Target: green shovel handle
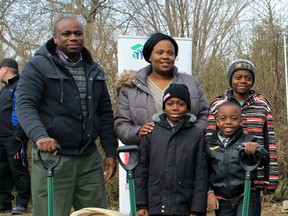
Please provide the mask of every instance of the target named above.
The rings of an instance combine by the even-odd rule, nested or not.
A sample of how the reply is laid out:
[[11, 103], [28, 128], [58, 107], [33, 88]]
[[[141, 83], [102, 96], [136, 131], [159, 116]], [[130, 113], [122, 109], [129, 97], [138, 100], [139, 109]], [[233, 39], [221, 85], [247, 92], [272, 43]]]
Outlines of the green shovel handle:
[[[127, 146], [122, 146], [117, 148], [118, 160], [121, 166], [127, 171], [133, 171], [137, 166], [140, 160], [140, 151], [138, 145], [125, 145]], [[127, 164], [125, 164], [122, 160], [120, 156], [120, 153], [130, 153], [131, 155]]]
[[42, 159], [41, 152], [38, 148], [37, 150], [37, 155], [39, 160], [41, 164], [47, 171], [47, 176], [51, 176], [52, 175], [53, 177], [53, 170], [59, 163], [61, 159], [61, 149], [60, 145], [57, 144], [57, 151], [58, 149], [56, 156], [55, 155], [55, 160], [51, 162], [47, 162], [46, 160], [46, 162]]

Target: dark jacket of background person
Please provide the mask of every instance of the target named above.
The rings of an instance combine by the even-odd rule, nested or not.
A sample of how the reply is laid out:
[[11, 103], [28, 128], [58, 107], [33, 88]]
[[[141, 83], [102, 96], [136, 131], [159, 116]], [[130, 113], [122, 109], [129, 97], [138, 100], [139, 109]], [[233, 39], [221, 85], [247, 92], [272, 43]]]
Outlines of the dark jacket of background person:
[[18, 118], [15, 111], [16, 99], [16, 89], [19, 81], [19, 77], [18, 75], [8, 80], [8, 82], [2, 89], [0, 95], [1, 106], [0, 107], [0, 120], [1, 124], [0, 131], [0, 135], [1, 137], [14, 136], [22, 140], [27, 141], [27, 137], [23, 130], [20, 126], [18, 120]]
[[[239, 162], [239, 151], [242, 146], [244, 142], [254, 142], [258, 143], [257, 138], [251, 135], [243, 134], [243, 130], [240, 128], [233, 136], [229, 141], [225, 148], [223, 144], [218, 137], [219, 130], [215, 131], [211, 137], [207, 140], [206, 145], [206, 154], [208, 163], [209, 177], [209, 190], [213, 190], [216, 196], [221, 196], [227, 198], [233, 198], [241, 195], [244, 191], [244, 187], [245, 171], [242, 167]], [[263, 151], [260, 167], [269, 163], [269, 155], [263, 147], [259, 146]], [[251, 174], [252, 179], [255, 179], [257, 170], [254, 170]], [[253, 181], [251, 186], [254, 187]]]
[[204, 136], [200, 129], [195, 126], [196, 117], [193, 115], [188, 115], [173, 127], [167, 122], [165, 112], [157, 118], [153, 120], [157, 122], [152, 132], [143, 138], [140, 144], [141, 160], [136, 168], [135, 173], [136, 198], [137, 210], [144, 209], [148, 209], [150, 215], [154, 214], [158, 215], [162, 214], [167, 215], [189, 215], [191, 211], [197, 215], [201, 215], [206, 213], [207, 203], [207, 165], [204, 156]]
[[[18, 214], [27, 212], [27, 206], [30, 200], [31, 192], [31, 187], [27, 156], [27, 145], [28, 139], [22, 128], [21, 129], [15, 109], [17, 94], [17, 86], [19, 81], [18, 64], [13, 58], [5, 58], [0, 63], [0, 72], [1, 70], [0, 78], [4, 85], [0, 92], [0, 212], [12, 211], [12, 214]], [[13, 202], [15, 194], [16, 200]], [[13, 205], [15, 202], [15, 207], [12, 209]]]
[[[146, 78], [152, 70], [151, 64], [141, 69], [137, 74], [132, 72], [123, 74], [119, 81], [117, 86], [119, 94], [118, 95], [117, 105], [115, 115], [115, 121], [114, 128], [118, 137], [123, 143], [128, 145], [139, 144], [140, 141], [137, 135], [141, 127], [146, 123], [152, 120], [152, 116], [157, 112], [152, 94], [147, 84]], [[208, 109], [208, 105], [206, 101], [201, 87], [197, 79], [190, 75], [178, 73], [178, 68], [174, 65], [172, 83], [184, 84], [189, 88], [191, 103], [191, 108], [190, 112], [196, 116], [198, 120], [197, 125], [201, 128], [205, 128], [206, 124]]]
[[[19, 116], [19, 120], [26, 133], [32, 140], [35, 147], [35, 142], [40, 138], [48, 135], [56, 140], [61, 146], [63, 155], [84, 155], [96, 151], [95, 139], [99, 136], [106, 155], [106, 157], [115, 156], [117, 145], [117, 141], [113, 129], [113, 113], [110, 98], [105, 81], [104, 72], [96, 62], [94, 62], [89, 52], [85, 47], [81, 51], [83, 62], [83, 67], [87, 75], [87, 101], [88, 117], [86, 125], [84, 122], [79, 92], [72, 76], [63, 64], [56, 54], [56, 46], [52, 39], [37, 51], [35, 55], [24, 67], [22, 72], [23, 76], [18, 87], [17, 113]], [[34, 83], [32, 87], [26, 88], [30, 83]]]

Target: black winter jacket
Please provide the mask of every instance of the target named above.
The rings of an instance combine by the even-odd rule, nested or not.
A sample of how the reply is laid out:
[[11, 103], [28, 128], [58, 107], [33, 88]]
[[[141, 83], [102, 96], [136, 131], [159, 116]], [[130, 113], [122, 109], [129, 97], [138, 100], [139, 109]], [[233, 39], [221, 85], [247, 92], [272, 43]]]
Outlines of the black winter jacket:
[[204, 156], [204, 136], [201, 130], [191, 122], [190, 119], [196, 121], [196, 117], [191, 114], [193, 118], [188, 115], [177, 124], [173, 129], [167, 121], [165, 112], [159, 116], [159, 122], [157, 122], [152, 132], [143, 138], [140, 144], [141, 160], [135, 171], [136, 201], [138, 210], [143, 209], [148, 209], [150, 215], [188, 215], [192, 212], [197, 215], [201, 215], [206, 213], [207, 203], [207, 165]]
[[85, 124], [84, 120], [79, 92], [73, 77], [68, 70], [63, 64], [56, 54], [56, 47], [52, 38], [37, 51], [34, 57], [25, 64], [21, 76], [18, 88], [18, 96], [16, 110], [19, 117], [19, 121], [24, 130], [34, 143], [40, 138], [47, 136], [54, 138], [61, 146], [63, 155], [75, 155], [90, 154], [96, 150], [95, 140], [99, 135], [101, 144], [104, 149], [106, 156], [116, 156], [117, 140], [113, 128], [114, 120], [110, 97], [107, 88], [103, 71], [96, 62], [94, 62], [90, 54], [86, 48], [82, 48], [82, 65], [85, 72], [87, 84], [87, 100], [88, 118]]
[[[209, 181], [209, 190], [213, 190], [216, 195], [221, 196], [227, 198], [232, 198], [241, 195], [244, 191], [244, 187], [245, 171], [240, 164], [239, 159], [239, 151], [242, 146], [244, 142], [257, 142], [257, 138], [251, 135], [243, 134], [243, 130], [240, 128], [229, 141], [226, 147], [224, 147], [223, 143], [219, 140], [218, 135], [218, 130], [214, 132], [212, 136], [206, 141], [206, 155], [208, 163]], [[269, 164], [269, 155], [263, 147], [259, 146], [259, 147], [262, 152], [262, 157], [260, 165], [261, 166]], [[251, 174], [251, 179], [254, 179], [256, 176], [256, 169]], [[252, 164], [256, 164], [256, 160], [252, 154], [250, 160], [255, 160]], [[253, 188], [253, 181], [252, 186]]]
[[14, 136], [22, 140], [27, 140], [27, 136], [26, 135], [20, 126], [18, 120], [15, 109], [16, 103], [16, 99], [17, 95], [16, 91], [19, 80], [19, 76], [17, 74], [16, 76], [8, 80], [8, 83], [4, 83], [4, 87], [1, 89], [0, 96], [0, 137]]

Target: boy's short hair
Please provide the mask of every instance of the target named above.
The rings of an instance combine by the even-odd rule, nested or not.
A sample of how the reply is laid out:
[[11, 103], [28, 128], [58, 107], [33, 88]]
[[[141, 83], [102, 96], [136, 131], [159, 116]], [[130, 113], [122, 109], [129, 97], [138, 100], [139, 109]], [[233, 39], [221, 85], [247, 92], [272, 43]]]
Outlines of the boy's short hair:
[[254, 85], [255, 81], [255, 70], [254, 66], [252, 62], [244, 59], [238, 59], [240, 60], [236, 60], [231, 63], [228, 68], [227, 73], [229, 85], [232, 87], [231, 82], [232, 84], [232, 76], [235, 71], [240, 70], [247, 70], [251, 72], [252, 76], [252, 86]]
[[240, 114], [240, 118], [241, 116], [241, 107], [239, 103], [237, 102], [229, 101], [227, 101], [219, 105], [218, 109], [216, 110], [218, 110], [215, 116], [216, 119], [218, 117], [218, 113], [220, 108], [226, 106], [234, 106], [239, 108]]
[[183, 84], [170, 84], [168, 88], [165, 90], [163, 98], [163, 103], [162, 108], [164, 111], [165, 107], [165, 103], [168, 99], [173, 98], [178, 98], [186, 102], [188, 110], [192, 109], [191, 108], [191, 105], [190, 94], [187, 86]]

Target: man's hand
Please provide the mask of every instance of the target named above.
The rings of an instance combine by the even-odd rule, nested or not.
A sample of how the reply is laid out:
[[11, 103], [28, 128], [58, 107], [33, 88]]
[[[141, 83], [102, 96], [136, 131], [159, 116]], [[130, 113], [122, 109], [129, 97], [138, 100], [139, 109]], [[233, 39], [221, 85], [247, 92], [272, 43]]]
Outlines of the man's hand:
[[219, 203], [217, 198], [214, 193], [213, 191], [212, 193], [208, 193], [207, 204], [208, 204], [208, 208], [211, 210], [218, 210], [219, 208]]
[[104, 175], [105, 181], [107, 181], [111, 179], [115, 174], [117, 170], [117, 163], [115, 158], [111, 157], [108, 157], [103, 160], [104, 168]]
[[39, 150], [43, 152], [48, 152], [54, 154], [52, 155], [56, 155], [57, 153], [57, 141], [55, 139], [48, 137], [43, 137], [45, 138], [41, 138], [36, 141], [36, 144]]

